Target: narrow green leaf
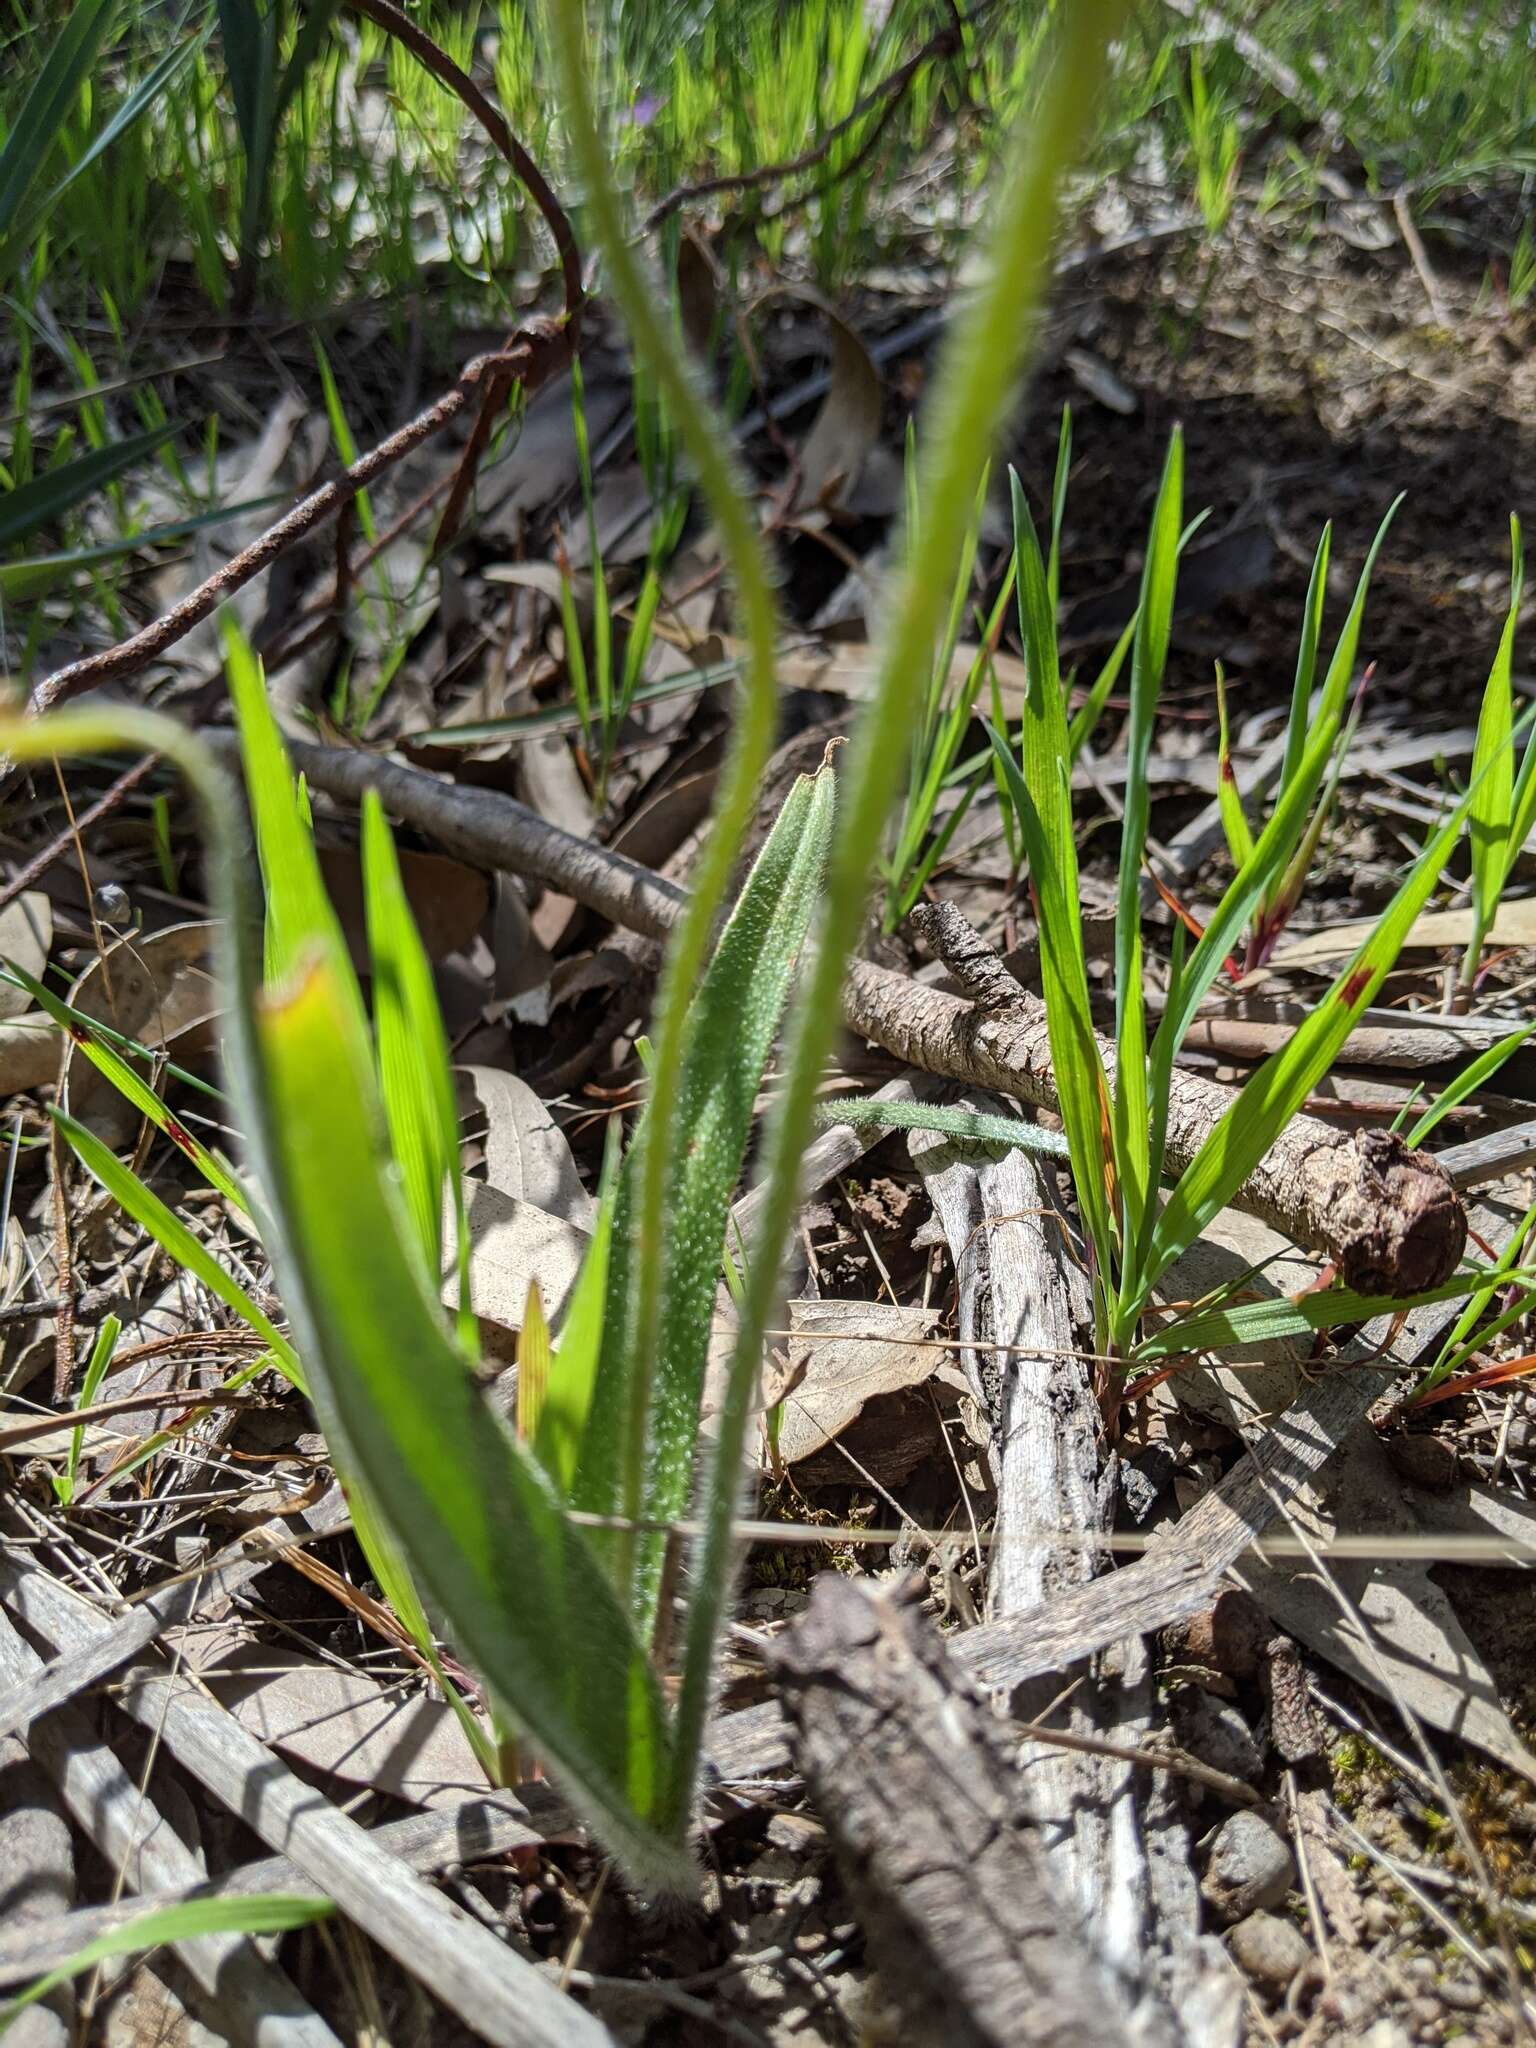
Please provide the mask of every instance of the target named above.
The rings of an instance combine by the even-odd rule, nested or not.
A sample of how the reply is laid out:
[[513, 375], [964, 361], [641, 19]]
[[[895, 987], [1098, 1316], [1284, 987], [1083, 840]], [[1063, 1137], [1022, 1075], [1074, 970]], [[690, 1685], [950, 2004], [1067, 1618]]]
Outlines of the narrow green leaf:
[[1321, 713], [1341, 716], [1354, 671], [1365, 608], [1375, 564], [1388, 530], [1405, 496], [1400, 493], [1390, 506], [1379, 526], [1360, 574], [1353, 600], [1322, 687]]
[[1474, 974], [1486, 934], [1494, 922], [1507, 877], [1522, 842], [1514, 835], [1515, 783], [1513, 736], [1514, 714], [1512, 672], [1513, 646], [1522, 593], [1523, 553], [1520, 523], [1511, 517], [1511, 598], [1501, 637], [1485, 687], [1471, 770], [1470, 846], [1476, 926], [1466, 957]]
[[1287, 728], [1286, 748], [1278, 787], [1286, 789], [1297, 771], [1310, 728], [1310, 709], [1321, 635], [1322, 617], [1327, 594], [1327, 575], [1331, 551], [1332, 523], [1325, 524], [1314, 557], [1305, 604]]
[[286, 1225], [276, 1261], [290, 1315], [300, 1333], [327, 1438], [363, 1478], [396, 1532], [408, 1536], [413, 1565], [457, 1644], [562, 1777], [599, 1834], [636, 1875], [676, 1884], [688, 1870], [681, 1838], [653, 1825], [670, 1777], [670, 1737], [658, 1688], [643, 1647], [581, 1531], [567, 1519], [545, 1473], [481, 1399], [409, 1251], [406, 1220], [385, 1169], [381, 1115], [364, 1035], [333, 964], [318, 954], [289, 991], [265, 1000], [257, 1032], [276, 1210]]
[[81, 1162], [130, 1219], [140, 1224], [178, 1265], [229, 1307], [270, 1347], [281, 1372], [302, 1392], [305, 1388], [304, 1375], [291, 1345], [279, 1332], [242, 1285], [215, 1260], [203, 1244], [150, 1188], [87, 1128], [57, 1107], [50, 1112]]
[[250, 1197], [234, 1176], [167, 1106], [130, 1063], [101, 1036], [94, 1021], [80, 1015], [16, 962], [7, 960], [7, 971], [58, 1026], [73, 1040], [80, 1052], [140, 1114], [165, 1136], [191, 1162], [206, 1181], [236, 1207], [243, 1217], [250, 1218]]
[[1234, 1194], [1327, 1071], [1380, 986], [1437, 883], [1463, 826], [1465, 801], [1430, 840], [1378, 924], [1331, 989], [1286, 1044], [1255, 1071], [1181, 1177], [1159, 1219], [1142, 1279], [1149, 1289], [1165, 1266], [1191, 1243]]
[[1193, 1313], [1171, 1323], [1135, 1345], [1132, 1362], [1139, 1367], [1184, 1354], [1265, 1343], [1406, 1313], [1423, 1306], [1458, 1298], [1485, 1282], [1485, 1272], [1464, 1270], [1432, 1290], [1405, 1297], [1366, 1296], [1340, 1287], [1296, 1296], [1276, 1296]]
[[173, 422], [164, 426], [130, 435], [87, 453], [33, 478], [29, 483], [0, 495], [0, 547], [13, 544], [57, 523], [75, 507], [98, 494], [102, 488], [169, 440], [178, 429]]
[[1488, 1083], [1510, 1057], [1536, 1030], [1536, 1021], [1515, 1030], [1478, 1056], [1444, 1088], [1408, 1131], [1405, 1142], [1411, 1147], [1419, 1146], [1449, 1112]]
[[116, 16], [116, 0], [76, 0], [15, 118], [0, 153], [0, 241], [12, 232], [22, 201], [46, 161]]
[[368, 935], [373, 975], [374, 1021], [380, 1088], [394, 1156], [427, 1275], [436, 1277], [442, 1270], [442, 1219], [445, 1187], [455, 1214], [462, 1305], [468, 1324], [468, 1242], [459, 1159], [459, 1127], [450, 1053], [429, 960], [410, 910], [395, 846], [377, 791], [365, 792], [362, 809], [362, 863]]
[[26, 2008], [99, 1963], [117, 1956], [137, 1954], [168, 1944], [221, 1933], [259, 1935], [279, 1933], [326, 1918], [336, 1909], [330, 1899], [269, 1894], [199, 1899], [151, 1910], [91, 1940], [63, 1963], [34, 1981], [0, 2008], [0, 2035], [10, 2028]]

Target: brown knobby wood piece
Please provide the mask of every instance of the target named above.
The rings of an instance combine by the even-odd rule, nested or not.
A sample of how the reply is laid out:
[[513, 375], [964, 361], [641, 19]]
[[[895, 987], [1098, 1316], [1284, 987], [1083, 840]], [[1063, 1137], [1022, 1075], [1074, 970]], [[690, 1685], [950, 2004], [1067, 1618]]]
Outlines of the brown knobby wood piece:
[[[427, 1987], [439, 2001], [495, 2048], [613, 2048], [613, 2038], [602, 2023], [562, 1993], [540, 1969], [376, 1844], [366, 1831], [295, 1775], [224, 1708], [185, 1681], [143, 1665], [126, 1672], [118, 1697], [123, 1709], [153, 1731], [179, 1764], [296, 1866], [365, 1933]], [[103, 1625], [88, 1605], [49, 1574], [36, 1558], [14, 1547], [0, 1556], [0, 1598], [30, 1632], [59, 1651], [87, 1650]]]
[[[0, 1927], [0, 1988], [21, 1985], [64, 1962], [87, 1944], [148, 1912], [213, 1898], [242, 1898], [274, 1893], [302, 1897], [322, 1897], [317, 1887], [287, 1857], [273, 1856], [217, 1876], [188, 1883], [162, 1885], [105, 1905], [80, 1907], [18, 1924], [9, 1918]], [[424, 1873], [542, 1843], [545, 1838], [513, 1804], [496, 1804], [504, 1795], [471, 1796], [455, 1807], [425, 1811], [371, 1830], [374, 1844], [413, 1870]]]
[[[206, 1881], [206, 1869], [76, 1706], [66, 1706], [33, 1723], [26, 1736], [29, 1755], [55, 1784], [69, 1813], [114, 1869], [121, 1869], [131, 1891], [194, 1886]], [[217, 1933], [176, 1942], [175, 1951], [200, 1988], [228, 2036], [243, 2048], [341, 2048], [335, 2033], [300, 1995], [284, 1971], [267, 1962], [246, 1936]], [[0, 1676], [14, 1684], [37, 1669], [41, 1659], [0, 1612]]]
[[[1436, 1287], [1455, 1271], [1466, 1243], [1466, 1219], [1450, 1179], [1431, 1154], [1413, 1150], [1394, 1132], [1370, 1129], [1342, 1135], [1318, 1119], [1297, 1115], [1260, 1162], [1232, 1202], [1333, 1261], [1346, 1285], [1368, 1295], [1411, 1295]], [[955, 1064], [969, 1066], [969, 1077], [1040, 1106], [1057, 1107], [1045, 1004], [1008, 978], [996, 955], [988, 1003], [964, 1004], [940, 991], [922, 991], [921, 1043], [935, 1052], [947, 1042]], [[1166, 1154], [1168, 1172], [1175, 1174], [1190, 1162], [1232, 1104], [1233, 1091], [1176, 1068], [1171, 1076]], [[912, 921], [951, 970], [978, 986], [977, 951], [990, 951], [953, 904], [920, 905]], [[1099, 1054], [1113, 1086], [1115, 1048], [1100, 1038]], [[872, 1032], [890, 1050], [932, 1069], [932, 1062]], [[868, 967], [886, 983], [901, 979]]]
[[[1462, 1207], [1429, 1154], [1414, 1154], [1379, 1130], [1342, 1134], [1316, 1117], [1296, 1116], [1232, 1200], [1337, 1265], [1349, 1284], [1369, 1293], [1404, 1294], [1426, 1290], [1453, 1272], [1466, 1238]], [[561, 830], [500, 792], [458, 785], [361, 751], [294, 743], [291, 754], [312, 787], [354, 802], [375, 787], [388, 809], [466, 861], [539, 879], [628, 929], [663, 938], [679, 915], [683, 892], [637, 862]], [[1021, 989], [1005, 1011], [993, 1012], [858, 959], [848, 969], [843, 1008], [850, 1027], [916, 1068], [1054, 1109], [1057, 1100], [1043, 1004]], [[1193, 1074], [1174, 1074], [1166, 1155], [1171, 1172], [1189, 1162], [1231, 1103], [1234, 1092]]]
[[1130, 2048], [1130, 2017], [1080, 1918], [1051, 1877], [1038, 1836], [1026, 1820], [1019, 1782], [1003, 1731], [937, 1633], [916, 1611], [922, 1582], [881, 1589], [829, 1572], [816, 1580], [809, 1607], [770, 1651], [770, 1664], [792, 1733], [793, 1751], [828, 1834], [884, 1987], [900, 2002], [904, 2040], [939, 2048]]

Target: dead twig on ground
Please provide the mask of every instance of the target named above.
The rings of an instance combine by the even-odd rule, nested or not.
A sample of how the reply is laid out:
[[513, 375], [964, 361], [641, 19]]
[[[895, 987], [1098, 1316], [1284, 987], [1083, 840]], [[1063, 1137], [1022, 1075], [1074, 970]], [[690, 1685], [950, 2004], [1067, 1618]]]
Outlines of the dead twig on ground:
[[649, 210], [642, 223], [644, 232], [652, 232], [681, 208], [726, 193], [756, 192], [803, 174], [825, 161], [839, 140], [876, 109], [883, 108], [874, 136], [867, 139], [856, 160], [863, 160], [924, 65], [956, 52], [962, 47], [964, 29], [980, 21], [994, 4], [994, 0], [983, 0], [964, 17], [954, 15], [915, 52], [867, 92], [816, 143], [796, 157], [741, 172], [725, 174], [675, 188]]
[[[1375, 1130], [1343, 1135], [1314, 1117], [1297, 1116], [1236, 1197], [1241, 1206], [1335, 1263], [1351, 1285], [1385, 1293], [1412, 1293], [1434, 1285], [1453, 1271], [1465, 1239], [1461, 1205], [1434, 1160]], [[313, 787], [353, 802], [375, 787], [389, 810], [467, 861], [540, 879], [628, 929], [663, 938], [678, 915], [683, 893], [651, 870], [591, 841], [576, 838], [501, 793], [449, 783], [366, 753], [301, 744], [293, 748], [295, 763]], [[899, 1058], [931, 1074], [980, 1085], [1048, 1109], [1057, 1103], [1043, 1004], [1010, 980], [1008, 1010], [996, 1012], [858, 960], [850, 968], [843, 1007], [850, 1026]], [[1231, 1091], [1193, 1074], [1173, 1077], [1167, 1158], [1174, 1172], [1191, 1158], [1232, 1102]]]
[[1114, 2048], [1133, 2039], [1129, 2014], [1094, 1948], [1090, 1929], [1068, 1908], [1051, 1880], [1037, 1833], [1026, 1821], [1019, 1783], [999, 1725], [988, 1715], [939, 1635], [918, 1619], [909, 1588], [876, 1592], [830, 1572], [817, 1580], [808, 1610], [773, 1649], [771, 1660], [804, 1776], [831, 1836], [849, 1893], [886, 1983], [900, 1993], [906, 2038], [953, 2048], [1001, 2048], [1032, 2042], [1058, 2048]]

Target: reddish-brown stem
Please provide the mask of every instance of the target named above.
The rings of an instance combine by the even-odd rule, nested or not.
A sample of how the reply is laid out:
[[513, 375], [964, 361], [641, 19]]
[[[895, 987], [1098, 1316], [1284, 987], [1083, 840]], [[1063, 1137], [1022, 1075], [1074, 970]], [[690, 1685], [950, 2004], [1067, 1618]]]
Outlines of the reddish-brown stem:
[[441, 83], [461, 101], [515, 171], [544, 220], [555, 243], [561, 267], [567, 319], [574, 328], [578, 320], [583, 297], [581, 258], [568, 218], [538, 166], [520, 142], [501, 113], [475, 83], [434, 40], [390, 0], [346, 0], [354, 12], [371, 20], [404, 47]]

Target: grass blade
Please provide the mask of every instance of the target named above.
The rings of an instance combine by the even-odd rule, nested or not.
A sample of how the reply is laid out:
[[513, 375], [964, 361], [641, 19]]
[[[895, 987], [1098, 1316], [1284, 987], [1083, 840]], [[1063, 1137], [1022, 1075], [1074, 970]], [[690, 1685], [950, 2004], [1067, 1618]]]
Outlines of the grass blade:
[[0, 150], [0, 243], [12, 233], [22, 201], [47, 159], [114, 20], [117, 0], [77, 0], [48, 54]]
[[95, 496], [101, 489], [165, 443], [178, 429], [174, 423], [124, 437], [46, 472], [0, 498], [0, 546], [12, 545], [59, 521], [80, 504]]

